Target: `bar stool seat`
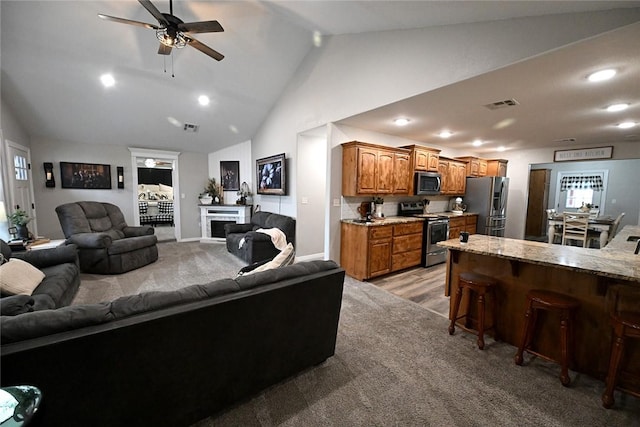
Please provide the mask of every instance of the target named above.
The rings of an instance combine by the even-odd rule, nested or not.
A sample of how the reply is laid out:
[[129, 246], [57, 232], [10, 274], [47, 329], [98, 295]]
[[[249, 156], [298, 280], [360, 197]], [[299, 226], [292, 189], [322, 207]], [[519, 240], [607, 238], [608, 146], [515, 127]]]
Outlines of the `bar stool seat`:
[[[573, 351], [573, 329], [572, 320], [575, 315], [575, 311], [580, 307], [579, 301], [569, 296], [550, 291], [538, 290], [532, 290], [527, 293], [527, 307], [525, 315], [525, 323], [521, 342], [515, 357], [515, 362], [518, 366], [523, 364], [523, 351], [539, 356], [544, 359], [561, 364], [561, 372], [560, 377], [561, 383], [565, 386], [570, 385], [570, 378], [568, 374], [568, 369]], [[538, 310], [553, 311], [559, 313], [560, 317], [561, 345], [561, 360], [559, 361], [531, 349]]]
[[[459, 284], [454, 299], [453, 310], [452, 308], [450, 325], [448, 330], [450, 335], [454, 335], [456, 321], [462, 318], [469, 319], [470, 304], [468, 304], [465, 313], [459, 316], [459, 310], [463, 292], [464, 289], [468, 289], [470, 294], [472, 291], [477, 296], [478, 314], [477, 345], [480, 350], [484, 350], [484, 331], [494, 329], [494, 337], [496, 334], [495, 328], [497, 315], [496, 308], [495, 287], [496, 283], [492, 278], [479, 274], [471, 272], [466, 272], [459, 275]], [[491, 295], [493, 306], [493, 323], [488, 329], [485, 325], [485, 302], [487, 293]], [[464, 326], [460, 326], [464, 329], [470, 332], [476, 332]]]
[[[620, 364], [624, 352], [625, 340], [628, 338], [640, 339], [640, 314], [629, 312], [621, 312], [611, 316], [611, 322], [613, 327], [612, 346], [608, 373], [605, 382], [605, 391], [602, 396], [602, 400], [604, 408], [612, 408], [615, 402], [613, 394], [616, 388], [620, 371]], [[640, 391], [636, 391], [620, 388], [626, 392], [640, 398]]]

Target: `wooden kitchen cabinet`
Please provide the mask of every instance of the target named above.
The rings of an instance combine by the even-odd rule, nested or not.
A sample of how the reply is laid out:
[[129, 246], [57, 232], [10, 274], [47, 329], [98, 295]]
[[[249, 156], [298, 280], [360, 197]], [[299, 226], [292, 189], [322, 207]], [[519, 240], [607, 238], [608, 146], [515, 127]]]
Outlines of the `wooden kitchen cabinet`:
[[464, 162], [451, 159], [441, 158], [439, 160], [438, 170], [442, 177], [441, 188], [441, 195], [464, 195], [466, 188], [466, 176], [467, 164]]
[[360, 280], [364, 280], [420, 264], [422, 252], [423, 221], [403, 224], [368, 226], [341, 222], [341, 246], [340, 263], [348, 275]]
[[400, 147], [411, 150], [412, 171], [429, 171], [438, 172], [438, 163], [440, 150], [418, 145], [411, 145]]
[[342, 170], [343, 168], [342, 195], [347, 196], [392, 194], [407, 195], [410, 190], [411, 176], [410, 151], [405, 149], [381, 146], [355, 141], [343, 144], [343, 149]]
[[506, 177], [507, 173], [507, 166], [508, 160], [502, 159], [491, 159], [487, 161], [487, 171], [486, 176], [497, 176]]
[[449, 222], [449, 239], [455, 239], [459, 238], [461, 232], [465, 231], [471, 234], [475, 234], [477, 229], [477, 223], [478, 215], [471, 215], [465, 215], [450, 217]]
[[466, 162], [467, 165], [466, 170], [466, 176], [471, 177], [482, 177], [487, 175], [487, 160], [481, 158], [470, 156], [466, 156], [464, 157], [457, 157], [454, 159]]

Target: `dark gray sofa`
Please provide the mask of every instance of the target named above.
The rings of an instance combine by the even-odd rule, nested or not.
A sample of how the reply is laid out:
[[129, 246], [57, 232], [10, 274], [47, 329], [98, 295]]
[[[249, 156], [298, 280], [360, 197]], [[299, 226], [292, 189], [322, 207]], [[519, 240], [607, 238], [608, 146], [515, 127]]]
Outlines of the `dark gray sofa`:
[[56, 212], [67, 242], [77, 244], [81, 271], [89, 273], [106, 274], [120, 274], [149, 264], [158, 260], [157, 239], [152, 226], [128, 226], [120, 209], [114, 204], [90, 201], [63, 204], [57, 207]]
[[211, 415], [305, 369], [321, 363], [334, 354], [345, 272], [332, 261], [311, 261], [232, 279], [223, 279], [203, 285], [196, 285], [170, 292], [149, 292], [99, 304], [74, 306], [1, 318], [0, 385], [27, 384], [36, 386], [43, 391], [42, 404], [30, 426], [186, 426]]
[[[296, 220], [290, 217], [278, 214], [266, 212], [257, 212], [252, 215], [250, 224], [225, 224], [225, 233], [227, 250], [250, 264], [261, 261], [273, 259], [280, 251], [274, 246], [269, 235], [254, 231], [261, 228], [267, 229], [272, 228], [277, 228], [284, 232], [287, 239], [287, 243], [291, 243], [295, 246], [295, 236]], [[244, 238], [242, 246], [240, 244]]]
[[44, 273], [45, 277], [40, 284], [36, 287], [31, 296], [27, 295], [2, 295], [0, 302], [0, 312], [4, 315], [12, 315], [25, 312], [59, 308], [70, 304], [78, 290], [80, 282], [80, 274], [76, 246], [71, 245], [54, 248], [20, 252], [12, 253], [11, 249], [6, 242], [0, 239], [0, 251], [5, 259], [16, 258], [21, 259], [33, 265]]

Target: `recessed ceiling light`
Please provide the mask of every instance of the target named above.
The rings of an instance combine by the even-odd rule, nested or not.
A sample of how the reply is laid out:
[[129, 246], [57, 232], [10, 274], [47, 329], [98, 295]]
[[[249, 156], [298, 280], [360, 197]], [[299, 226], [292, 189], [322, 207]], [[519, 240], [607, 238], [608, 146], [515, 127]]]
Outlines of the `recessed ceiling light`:
[[625, 121], [627, 122], [623, 122], [617, 125], [618, 128], [625, 129], [631, 128], [637, 125], [637, 123], [630, 121]]
[[394, 124], [398, 126], [403, 126], [407, 125], [410, 121], [409, 119], [405, 118], [398, 118], [394, 120]]
[[629, 104], [625, 103], [621, 103], [619, 104], [615, 104], [609, 105], [606, 109], [607, 111], [612, 112], [616, 112], [626, 110], [629, 106]]
[[476, 147], [478, 147], [482, 145], [484, 143], [479, 139], [477, 139], [473, 141], [472, 145]]
[[587, 77], [589, 81], [594, 82], [604, 81], [612, 78], [618, 72], [614, 69], [604, 69], [606, 70], [601, 70], [593, 73], [591, 74]]
[[103, 74], [100, 78], [101, 81], [104, 87], [111, 87], [115, 85], [115, 81], [114, 77], [110, 74]]
[[209, 105], [210, 101], [209, 97], [205, 95], [202, 95], [198, 97], [198, 101], [200, 105], [205, 106]]
[[507, 149], [503, 146], [501, 146], [496, 149], [496, 150], [500, 152], [502, 152], [506, 150]]
[[442, 138], [448, 138], [452, 136], [453, 134], [453, 133], [447, 130], [442, 130], [438, 135]]

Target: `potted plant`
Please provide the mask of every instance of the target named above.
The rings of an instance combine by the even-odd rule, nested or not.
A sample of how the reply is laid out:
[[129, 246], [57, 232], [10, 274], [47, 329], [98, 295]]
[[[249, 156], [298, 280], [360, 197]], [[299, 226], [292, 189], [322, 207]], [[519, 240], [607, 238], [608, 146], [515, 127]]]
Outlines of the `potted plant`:
[[8, 216], [8, 220], [15, 226], [16, 230], [16, 238], [26, 240], [29, 238], [29, 233], [27, 225], [31, 220], [26, 211], [18, 209], [12, 213]]
[[214, 200], [219, 203], [219, 189], [217, 184], [215, 178], [210, 178], [207, 182], [204, 190], [199, 196], [200, 204], [211, 204]]

